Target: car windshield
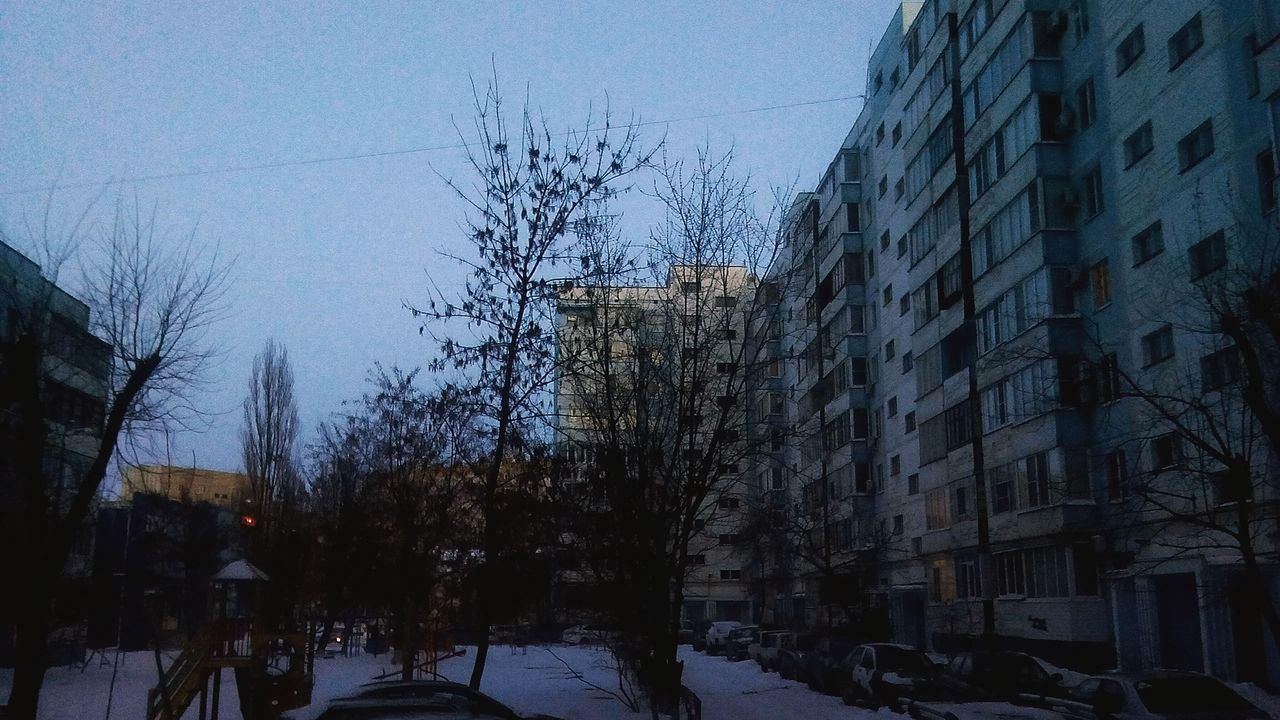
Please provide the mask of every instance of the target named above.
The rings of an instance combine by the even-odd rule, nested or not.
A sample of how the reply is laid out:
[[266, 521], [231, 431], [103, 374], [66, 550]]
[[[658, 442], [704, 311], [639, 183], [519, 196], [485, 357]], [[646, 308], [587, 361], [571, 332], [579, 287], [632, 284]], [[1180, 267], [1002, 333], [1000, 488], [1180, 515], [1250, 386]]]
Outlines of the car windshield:
[[1256, 711], [1255, 707], [1238, 694], [1222, 683], [1209, 677], [1191, 676], [1176, 676], [1167, 678], [1149, 679], [1135, 682], [1134, 686], [1143, 705], [1154, 714], [1181, 714], [1216, 711]]
[[931, 666], [926, 656], [915, 650], [908, 649], [891, 646], [878, 646], [876, 652], [879, 669], [889, 671], [925, 672], [929, 670]]

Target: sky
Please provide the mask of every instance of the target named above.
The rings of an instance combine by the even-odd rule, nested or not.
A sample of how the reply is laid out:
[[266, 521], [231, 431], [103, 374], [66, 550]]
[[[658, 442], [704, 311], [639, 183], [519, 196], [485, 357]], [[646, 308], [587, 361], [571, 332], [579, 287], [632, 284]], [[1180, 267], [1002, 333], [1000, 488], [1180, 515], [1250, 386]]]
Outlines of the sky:
[[[0, 13], [0, 225], [23, 250], [22, 221], [43, 212], [53, 186], [70, 186], [51, 195], [54, 218], [69, 217], [92, 203], [101, 210], [122, 188], [90, 184], [209, 170], [201, 175], [125, 182], [125, 191], [158, 208], [161, 224], [176, 238], [194, 229], [198, 240], [235, 259], [225, 317], [209, 334], [220, 355], [194, 402], [208, 413], [206, 426], [173, 433], [164, 452], [139, 459], [236, 471], [241, 463], [238, 435], [253, 355], [272, 337], [290, 351], [305, 442], [314, 427], [362, 393], [372, 364], [424, 366], [436, 351], [403, 305], [426, 297], [426, 276], [448, 289], [463, 277], [440, 253], [465, 252], [464, 209], [443, 178], [466, 178], [463, 151], [449, 148], [236, 172], [229, 168], [456, 145], [472, 124], [472, 81], [484, 86], [495, 74], [509, 106], [517, 109], [526, 96], [553, 129], [568, 130], [607, 105], [617, 119], [643, 121], [642, 141], [664, 141], [670, 157], [693, 157], [700, 146], [734, 151], [737, 165], [766, 194], [770, 187], [813, 188], [861, 109], [857, 97], [864, 89], [867, 57], [899, 5], [892, 0], [693, 1], [321, 3], [87, 3], [9, 0]], [[639, 208], [623, 219], [624, 232], [643, 233], [655, 219]]]

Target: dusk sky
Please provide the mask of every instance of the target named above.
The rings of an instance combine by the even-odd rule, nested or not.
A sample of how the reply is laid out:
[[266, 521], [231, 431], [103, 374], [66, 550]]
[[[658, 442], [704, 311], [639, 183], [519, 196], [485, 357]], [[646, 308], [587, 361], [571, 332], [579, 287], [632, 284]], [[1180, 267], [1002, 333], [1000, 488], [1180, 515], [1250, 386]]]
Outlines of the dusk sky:
[[[736, 146], [739, 166], [767, 196], [769, 186], [814, 186], [861, 108], [858, 99], [808, 104], [862, 93], [868, 53], [900, 3], [884, 0], [769, 3], [728, 2], [330, 3], [63, 3], [18, 1], [0, 9], [0, 222], [24, 251], [21, 217], [42, 211], [50, 186], [455, 145], [471, 124], [471, 76], [483, 87], [495, 67], [509, 107], [518, 110], [526, 91], [554, 131], [573, 127], [608, 101], [617, 119], [646, 121], [641, 138], [650, 144], [665, 136], [669, 156], [686, 158], [704, 143], [717, 152]], [[288, 346], [306, 442], [313, 427], [364, 391], [366, 374], [375, 361], [409, 367], [425, 364], [435, 351], [401, 303], [424, 298], [424, 271], [445, 285], [461, 276], [437, 251], [466, 252], [462, 207], [439, 176], [465, 178], [461, 151], [456, 148], [296, 166], [136, 182], [126, 188], [158, 206], [165, 224], [177, 236], [198, 225], [198, 237], [236, 257], [227, 318], [212, 333], [224, 354], [196, 403], [213, 412], [208, 430], [174, 435], [172, 463], [235, 470], [240, 466], [237, 429], [253, 356], [271, 336]], [[99, 186], [65, 190], [55, 195], [54, 214], [70, 214], [104, 193]], [[638, 210], [622, 227], [643, 234], [654, 218]], [[796, 107], [751, 113], [741, 111], [781, 105]]]

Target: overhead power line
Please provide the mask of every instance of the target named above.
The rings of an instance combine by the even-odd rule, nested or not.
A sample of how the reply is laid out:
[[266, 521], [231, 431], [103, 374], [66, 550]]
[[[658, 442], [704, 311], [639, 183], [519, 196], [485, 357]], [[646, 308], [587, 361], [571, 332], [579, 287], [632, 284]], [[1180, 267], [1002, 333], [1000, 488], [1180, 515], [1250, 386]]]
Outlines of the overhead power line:
[[[426, 153], [467, 148], [469, 143], [457, 143], [391, 150], [272, 162], [268, 163], [179, 171], [99, 181], [91, 181], [56, 185], [56, 189], [62, 190], [101, 187], [116, 184], [126, 184], [286, 168], [356, 160]], [[642, 127], [767, 112], [863, 99], [864, 95], [847, 96], [696, 115], [662, 120], [645, 121], [634, 123], [633, 127]], [[49, 191], [49, 186], [0, 191], [0, 197]]]

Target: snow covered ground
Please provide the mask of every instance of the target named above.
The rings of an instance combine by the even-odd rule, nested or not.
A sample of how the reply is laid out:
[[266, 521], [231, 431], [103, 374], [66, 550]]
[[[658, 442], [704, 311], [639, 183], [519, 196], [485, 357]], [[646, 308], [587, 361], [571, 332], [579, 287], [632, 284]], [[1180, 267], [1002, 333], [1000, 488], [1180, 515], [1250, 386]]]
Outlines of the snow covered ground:
[[[608, 653], [591, 648], [556, 646], [532, 646], [514, 651], [508, 646], [495, 646], [490, 653], [482, 691], [526, 714], [544, 713], [572, 720], [590, 720], [633, 717], [617, 699], [604, 690], [617, 691], [616, 676], [610, 668]], [[701, 697], [704, 720], [752, 720], [756, 718], [804, 718], [808, 720], [906, 720], [886, 709], [877, 711], [843, 706], [839, 699], [812, 692], [801, 683], [760, 672], [755, 662], [729, 662], [722, 657], [709, 657], [682, 646], [680, 656], [685, 663], [685, 682]], [[113, 667], [92, 662], [82, 673], [78, 667], [53, 668], [47, 673], [40, 720], [119, 720], [143, 718], [147, 690], [153, 685], [157, 674], [151, 653], [125, 654], [118, 672], [109, 716], [106, 709]], [[317, 659], [313, 705], [288, 714], [300, 720], [314, 718], [330, 699], [343, 696], [361, 684], [395, 670], [388, 655]], [[1059, 716], [1049, 712], [995, 703], [945, 706], [964, 720], [1056, 720]], [[470, 654], [441, 662], [440, 671], [448, 679], [467, 682], [474, 657]], [[224, 677], [222, 720], [240, 720], [230, 673]], [[1239, 689], [1279, 720], [1280, 705], [1275, 698], [1249, 686]], [[0, 670], [0, 699], [7, 696], [12, 671]], [[185, 717], [193, 720], [198, 715], [194, 706]]]

